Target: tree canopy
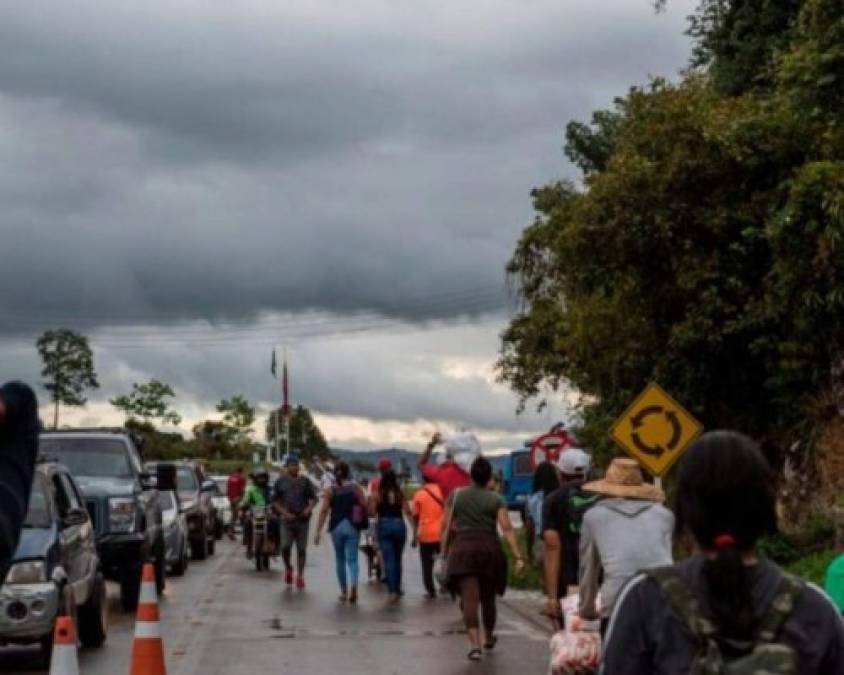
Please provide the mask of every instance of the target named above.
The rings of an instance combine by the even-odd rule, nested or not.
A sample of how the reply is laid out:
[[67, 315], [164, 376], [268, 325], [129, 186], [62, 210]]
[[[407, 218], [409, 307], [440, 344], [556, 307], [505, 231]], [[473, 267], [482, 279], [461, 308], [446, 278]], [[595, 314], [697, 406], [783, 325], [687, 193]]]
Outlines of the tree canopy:
[[94, 367], [93, 353], [87, 338], [83, 335], [68, 329], [46, 331], [37, 341], [36, 346], [43, 363], [42, 375], [45, 379], [43, 385], [50, 394], [54, 405], [54, 427], [58, 429], [60, 404], [76, 407], [84, 406], [87, 401], [85, 395], [86, 390], [99, 388], [99, 384]]
[[[841, 365], [844, 312], [844, 160], [844, 11], [838, 0], [803, 0], [799, 15], [753, 25], [764, 59], [726, 48], [716, 33], [727, 28], [726, 17], [713, 24], [706, 13], [717, 6], [733, 19], [730, 30], [736, 32], [743, 12], [777, 11], [772, 2], [735, 2], [703, 2], [695, 23], [705, 71], [688, 71], [677, 84], [661, 80], [633, 89], [610, 110], [594, 114], [591, 124], [569, 125], [567, 154], [584, 172], [583, 185], [562, 181], [532, 191], [537, 217], [524, 232], [507, 269], [523, 306], [503, 334], [500, 375], [527, 401], [546, 390], [573, 387], [583, 395], [580, 433], [587, 444], [610, 451], [607, 431], [612, 420], [648, 381], [657, 380], [696, 413], [708, 427], [734, 427], [763, 438], [802, 435], [806, 416], [833, 385], [833, 372]], [[724, 86], [726, 72], [740, 72], [743, 83], [769, 82], [769, 86]]]
[[124, 412], [128, 419], [138, 419], [146, 423], [157, 420], [163, 424], [177, 425], [181, 423], [181, 416], [171, 408], [171, 400], [175, 398], [175, 394], [171, 386], [156, 379], [153, 379], [146, 383], [134, 383], [130, 393], [113, 398], [109, 402], [116, 408]]
[[[303, 406], [299, 405], [292, 409], [290, 417], [290, 446], [292, 450], [296, 450], [304, 457], [309, 459], [314, 458], [326, 459], [331, 457], [331, 453], [324, 435], [314, 420], [311, 411]], [[266, 437], [269, 443], [275, 443], [276, 433], [275, 415], [278, 415], [279, 444], [283, 451], [286, 447], [287, 441], [283, 413], [280, 409], [269, 414], [266, 424]]]
[[229, 399], [225, 399], [219, 402], [216, 407], [217, 412], [224, 414], [222, 422], [224, 431], [235, 441], [241, 443], [248, 442], [253, 432], [252, 428], [255, 421], [255, 408], [243, 395], [235, 395]]

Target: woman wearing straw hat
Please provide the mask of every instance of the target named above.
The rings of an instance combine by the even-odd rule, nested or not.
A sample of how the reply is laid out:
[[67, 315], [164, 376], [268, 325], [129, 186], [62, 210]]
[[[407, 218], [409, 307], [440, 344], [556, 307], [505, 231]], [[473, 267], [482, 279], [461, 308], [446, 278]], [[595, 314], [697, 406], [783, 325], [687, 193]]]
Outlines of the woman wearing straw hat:
[[[600, 494], [605, 497], [584, 514], [580, 545], [580, 615], [586, 619], [600, 618], [605, 622], [611, 614], [617, 596], [623, 585], [643, 569], [673, 564], [672, 537], [675, 516], [661, 504], [666, 500], [662, 490], [644, 482], [640, 465], [633, 459], [619, 458], [612, 461], [604, 479], [585, 484], [582, 490]], [[600, 608], [596, 607], [599, 590], [601, 597]]]

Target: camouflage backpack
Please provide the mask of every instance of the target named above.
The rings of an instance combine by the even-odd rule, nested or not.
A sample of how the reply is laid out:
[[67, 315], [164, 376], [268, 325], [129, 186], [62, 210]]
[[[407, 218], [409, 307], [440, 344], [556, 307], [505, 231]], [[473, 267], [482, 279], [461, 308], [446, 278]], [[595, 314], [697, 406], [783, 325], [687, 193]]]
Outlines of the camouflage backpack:
[[738, 641], [725, 638], [719, 635], [717, 627], [701, 610], [700, 603], [674, 568], [668, 567], [646, 571], [647, 575], [655, 580], [668, 598], [674, 611], [685, 621], [698, 643], [698, 651], [691, 665], [690, 675], [798, 675], [797, 653], [791, 646], [776, 642], [783, 625], [790, 615], [797, 599], [803, 589], [801, 582], [794, 577], [784, 574], [780, 586], [768, 611], [761, 620], [754, 641]]

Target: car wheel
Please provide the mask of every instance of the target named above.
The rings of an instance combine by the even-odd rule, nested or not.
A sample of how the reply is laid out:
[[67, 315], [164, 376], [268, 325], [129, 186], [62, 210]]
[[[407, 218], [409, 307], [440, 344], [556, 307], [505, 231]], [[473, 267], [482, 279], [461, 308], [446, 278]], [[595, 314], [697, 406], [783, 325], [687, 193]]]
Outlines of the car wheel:
[[191, 542], [191, 548], [192, 558], [195, 560], [205, 560], [208, 555], [208, 538], [204, 529], [197, 538], [196, 540]]
[[91, 596], [85, 604], [78, 609], [78, 623], [79, 639], [84, 647], [101, 647], [106, 640], [108, 623], [108, 613], [105, 581], [101, 573], [98, 573], [92, 591]]
[[215, 554], [216, 546], [216, 540], [214, 537], [210, 537], [208, 541], [207, 547], [209, 556], [210, 555], [214, 555]]
[[215, 539], [220, 540], [224, 537], [225, 528], [221, 518], [217, 518], [215, 522]]
[[141, 569], [137, 566], [127, 566], [121, 573], [119, 582], [120, 586], [121, 606], [124, 611], [134, 611], [137, 607], [139, 598], [141, 583]]
[[185, 574], [187, 566], [187, 548], [188, 547], [184, 546], [177, 561], [171, 566], [171, 569], [173, 576], [182, 576]]
[[164, 552], [162, 551], [154, 563], [155, 577], [156, 590], [159, 595], [164, 592], [166, 585], [166, 561]]
[[[56, 616], [70, 616], [76, 626], [78, 625], [77, 614], [77, 608], [72, 590], [69, 586], [65, 585], [60, 590], [61, 601]], [[53, 648], [55, 625], [52, 630], [39, 641], [42, 658], [46, 668], [50, 667]]]

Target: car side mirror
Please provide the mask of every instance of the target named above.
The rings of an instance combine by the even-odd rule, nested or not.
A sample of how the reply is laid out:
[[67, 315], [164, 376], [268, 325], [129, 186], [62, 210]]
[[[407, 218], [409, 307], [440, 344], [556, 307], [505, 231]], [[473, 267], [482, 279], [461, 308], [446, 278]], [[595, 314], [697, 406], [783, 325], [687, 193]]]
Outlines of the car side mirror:
[[201, 491], [209, 493], [215, 493], [217, 490], [217, 486], [214, 481], [209, 479], [204, 481], [201, 486]]
[[176, 468], [174, 464], [170, 463], [162, 463], [156, 465], [156, 473], [157, 489], [160, 491], [176, 491]]
[[83, 525], [88, 521], [89, 517], [87, 511], [81, 508], [70, 508], [61, 520], [61, 524], [63, 529], [71, 527]]

